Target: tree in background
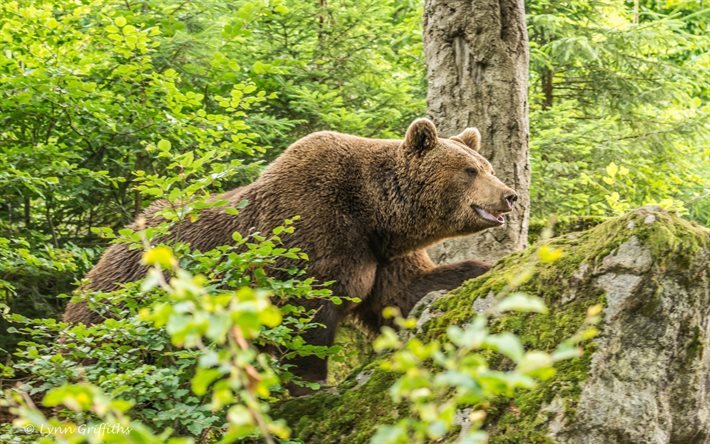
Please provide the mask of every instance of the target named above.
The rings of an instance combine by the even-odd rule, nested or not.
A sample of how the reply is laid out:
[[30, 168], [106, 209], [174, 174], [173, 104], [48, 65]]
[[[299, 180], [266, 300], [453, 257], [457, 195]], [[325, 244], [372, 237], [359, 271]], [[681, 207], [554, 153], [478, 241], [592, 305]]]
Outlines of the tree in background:
[[425, 51], [428, 67], [428, 111], [444, 134], [450, 136], [467, 127], [478, 127], [482, 137], [482, 154], [490, 161], [501, 180], [515, 189], [520, 198], [514, 211], [509, 215], [505, 228], [493, 229], [462, 239], [447, 241], [431, 251], [435, 260], [447, 262], [473, 258], [494, 262], [501, 257], [526, 245], [529, 209], [530, 169], [528, 155], [527, 81], [528, 75], [528, 46], [523, 2], [516, 0], [495, 0], [471, 2], [456, 0], [430, 0], [425, 3], [424, 18]]
[[617, 214], [648, 203], [661, 203], [705, 224], [710, 223], [708, 151], [708, 91], [710, 66], [707, 11], [699, 1], [645, 1], [614, 3], [580, 0], [562, 2], [540, 0], [528, 2], [528, 19], [531, 50], [531, 152], [534, 178], [531, 193], [533, 217], [544, 218], [550, 214], [599, 215]]
[[315, 131], [328, 129], [369, 137], [401, 138], [409, 122], [423, 115], [425, 90], [421, 49], [420, 6], [419, 1], [367, 0], [308, 1], [288, 0], [280, 3], [288, 12], [270, 15], [250, 23], [251, 38], [239, 48], [240, 59], [256, 60], [250, 76], [261, 90], [276, 92], [276, 97], [267, 103], [262, 115], [289, 123], [276, 133], [271, 125], [262, 135], [271, 146], [283, 149], [298, 138]]

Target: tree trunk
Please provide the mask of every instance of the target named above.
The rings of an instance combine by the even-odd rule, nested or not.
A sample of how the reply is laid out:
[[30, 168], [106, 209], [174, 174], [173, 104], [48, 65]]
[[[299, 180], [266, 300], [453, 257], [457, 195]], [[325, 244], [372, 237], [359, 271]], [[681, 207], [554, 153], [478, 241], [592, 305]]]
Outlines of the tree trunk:
[[528, 72], [528, 44], [523, 0], [427, 0], [424, 9], [424, 32], [425, 52], [428, 68], [428, 113], [444, 136], [454, 135], [467, 127], [478, 127], [482, 136], [482, 154], [490, 160], [498, 176], [521, 196], [515, 210], [509, 215], [507, 225], [465, 238], [449, 240], [431, 250], [430, 254], [435, 261], [446, 263], [472, 258], [492, 262], [511, 252], [525, 247], [527, 241], [530, 171], [528, 152], [527, 82]]

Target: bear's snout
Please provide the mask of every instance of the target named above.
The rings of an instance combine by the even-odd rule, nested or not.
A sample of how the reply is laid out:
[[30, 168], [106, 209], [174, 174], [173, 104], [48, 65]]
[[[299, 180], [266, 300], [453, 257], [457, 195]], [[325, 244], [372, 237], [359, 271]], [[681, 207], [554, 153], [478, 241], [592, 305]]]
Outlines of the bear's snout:
[[518, 199], [518, 195], [514, 191], [510, 190], [506, 193], [504, 193], [503, 198], [504, 203], [508, 206], [508, 211], [512, 210], [515, 204]]

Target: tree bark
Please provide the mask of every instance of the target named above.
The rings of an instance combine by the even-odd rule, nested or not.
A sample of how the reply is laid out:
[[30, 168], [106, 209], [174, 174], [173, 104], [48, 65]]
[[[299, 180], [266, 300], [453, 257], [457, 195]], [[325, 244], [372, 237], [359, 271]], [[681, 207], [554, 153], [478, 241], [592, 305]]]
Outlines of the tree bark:
[[424, 10], [424, 41], [428, 70], [428, 113], [444, 136], [452, 136], [467, 127], [478, 127], [482, 136], [482, 153], [492, 164], [498, 176], [518, 193], [520, 198], [506, 225], [465, 238], [449, 240], [431, 250], [430, 254], [436, 262], [446, 263], [467, 259], [475, 259], [494, 262], [506, 254], [525, 247], [527, 241], [530, 171], [528, 152], [527, 82], [528, 72], [528, 43], [523, 0], [426, 0]]

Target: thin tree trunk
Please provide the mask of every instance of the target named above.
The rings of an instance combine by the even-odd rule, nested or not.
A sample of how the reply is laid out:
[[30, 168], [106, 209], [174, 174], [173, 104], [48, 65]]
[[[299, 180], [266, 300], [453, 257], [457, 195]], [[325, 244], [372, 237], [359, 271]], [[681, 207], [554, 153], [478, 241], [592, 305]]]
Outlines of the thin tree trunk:
[[552, 107], [554, 98], [554, 92], [553, 82], [554, 74], [552, 69], [544, 68], [541, 75], [542, 89], [544, 95], [542, 107], [545, 109]]
[[[134, 218], [138, 217], [141, 213], [143, 209], [143, 205], [142, 196], [139, 190], [134, 190], [133, 213]], [[136, 171], [144, 169], [145, 160], [145, 154], [143, 151], [139, 151], [136, 153], [135, 168]]]
[[634, 0], [633, 15], [633, 23], [638, 25], [639, 21], [640, 1], [641, 0]]
[[53, 244], [55, 247], [59, 247], [58, 236], [55, 227], [55, 225], [52, 213], [53, 207], [53, 196], [51, 192], [48, 192], [45, 201], [45, 213], [46, 219], [50, 232], [52, 239]]
[[503, 227], [491, 229], [467, 238], [449, 240], [431, 250], [430, 254], [435, 261], [446, 263], [472, 258], [494, 262], [503, 256], [526, 245], [528, 223], [530, 170], [528, 154], [527, 80], [528, 74], [528, 44], [523, 0], [427, 0], [424, 9], [424, 32], [425, 52], [428, 68], [428, 113], [444, 136], [452, 136], [467, 127], [478, 127], [482, 136], [482, 154], [490, 160], [498, 176], [518, 192], [520, 198], [515, 210], [509, 215], [507, 224]]
[[318, 24], [318, 51], [324, 51], [325, 42], [327, 7], [327, 0], [318, 0], [319, 7]]

